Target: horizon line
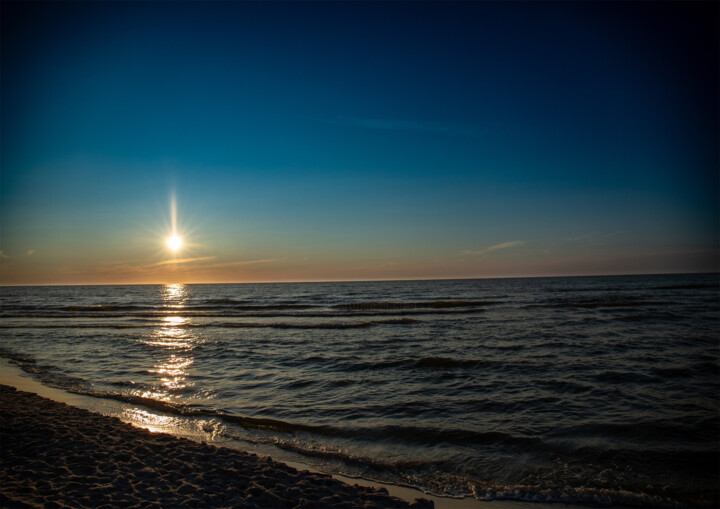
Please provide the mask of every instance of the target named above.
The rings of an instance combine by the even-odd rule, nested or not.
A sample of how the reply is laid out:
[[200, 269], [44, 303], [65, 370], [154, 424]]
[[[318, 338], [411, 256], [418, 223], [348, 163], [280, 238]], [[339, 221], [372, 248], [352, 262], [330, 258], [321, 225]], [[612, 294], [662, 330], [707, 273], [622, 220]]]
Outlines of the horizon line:
[[220, 282], [164, 283], [160, 282], [144, 283], [71, 283], [49, 284], [42, 283], [34, 284], [0, 284], [0, 288], [25, 287], [87, 286], [145, 286], [194, 285], [226, 285], [249, 284], [300, 284], [319, 283], [396, 282], [445, 281], [487, 280], [502, 279], [526, 279], [559, 278], [604, 277], [651, 276], [686, 275], [720, 275], [720, 270], [709, 272], [685, 272], [681, 271], [660, 273], [615, 273], [593, 274], [563, 275], [510, 276], [457, 277], [451, 278], [436, 277], [422, 278], [378, 279], [351, 279], [345, 280], [341, 279], [284, 281], [266, 281]]

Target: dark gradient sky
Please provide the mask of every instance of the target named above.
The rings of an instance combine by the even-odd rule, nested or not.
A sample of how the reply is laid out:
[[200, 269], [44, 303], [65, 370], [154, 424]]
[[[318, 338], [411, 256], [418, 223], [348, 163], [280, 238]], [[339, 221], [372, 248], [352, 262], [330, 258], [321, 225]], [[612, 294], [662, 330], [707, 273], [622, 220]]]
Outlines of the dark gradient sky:
[[[718, 154], [718, 4], [714, 2], [488, 2], [436, 3], [122, 2], [2, 2], [2, 177], [0, 189], [0, 283], [216, 282], [604, 274], [718, 270], [720, 241]], [[169, 231], [171, 194], [178, 198], [178, 227], [187, 245], [173, 255], [162, 244]]]

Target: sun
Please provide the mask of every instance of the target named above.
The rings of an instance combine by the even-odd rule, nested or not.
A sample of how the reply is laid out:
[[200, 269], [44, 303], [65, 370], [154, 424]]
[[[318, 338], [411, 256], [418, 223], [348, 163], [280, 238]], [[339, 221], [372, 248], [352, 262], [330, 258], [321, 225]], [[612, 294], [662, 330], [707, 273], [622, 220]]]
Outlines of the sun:
[[183, 244], [182, 239], [177, 236], [178, 235], [172, 235], [172, 236], [168, 238], [166, 242], [168, 247], [173, 251], [177, 251], [182, 245]]

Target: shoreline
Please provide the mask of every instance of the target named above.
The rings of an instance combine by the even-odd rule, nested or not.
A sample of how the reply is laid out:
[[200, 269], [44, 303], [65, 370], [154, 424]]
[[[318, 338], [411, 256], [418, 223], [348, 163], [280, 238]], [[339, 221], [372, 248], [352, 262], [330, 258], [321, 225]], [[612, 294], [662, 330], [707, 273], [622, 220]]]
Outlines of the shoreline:
[[384, 489], [345, 484], [329, 475], [301, 471], [266, 457], [180, 438], [135, 427], [120, 420], [54, 401], [0, 384], [0, 399], [3, 409], [0, 419], [2, 438], [0, 503], [8, 507], [158, 507], [177, 506], [200, 507], [272, 507], [305, 508], [316, 507], [413, 508], [424, 509], [434, 507], [428, 499], [418, 499], [411, 503], [391, 496]]
[[[438, 509], [521, 509], [538, 508], [537, 503], [507, 500], [480, 501], [472, 498], [461, 498], [440, 497], [426, 494], [414, 488], [323, 472], [302, 463], [284, 460], [273, 460], [271, 455], [249, 453], [238, 447], [229, 447], [227, 443], [212, 443], [212, 435], [199, 433], [195, 428], [182, 429], [153, 425], [136, 418], [136, 407], [126, 403], [71, 393], [44, 385], [29, 376], [17, 366], [6, 359], [0, 359], [0, 386], [6, 386], [1, 393], [6, 394], [7, 388], [27, 394], [35, 401], [40, 414], [47, 414], [57, 421], [57, 414], [75, 415], [77, 429], [72, 430], [77, 439], [84, 436], [78, 431], [89, 422], [96, 422], [95, 428], [90, 428], [84, 434], [85, 438], [106, 426], [117, 429], [117, 435], [135, 438], [122, 441], [127, 444], [139, 439], [138, 432], [143, 433], [145, 441], [161, 436], [168, 438], [166, 456], [175, 454], [175, 449], [195, 448], [195, 454], [202, 456], [206, 447], [225, 451], [242, 459], [253, 458], [257, 461], [270, 461], [264, 468], [282, 465], [283, 469], [278, 480], [287, 483], [293, 475], [306, 476], [310, 484], [325, 483], [328, 479], [347, 489], [357, 489], [371, 498], [369, 507], [434, 507]], [[31, 413], [25, 412], [19, 422], [22, 427], [30, 423], [34, 426], [37, 420]], [[581, 509], [586, 506], [575, 504], [553, 503], [553, 509]], [[377, 505], [383, 497], [393, 500], [392, 505]], [[8, 436], [3, 428], [3, 461]], [[356, 502], [363, 496], [351, 491], [350, 499]], [[346, 499], [347, 507], [362, 507], [365, 502], [355, 505]], [[323, 507], [323, 501], [316, 500], [311, 507]], [[185, 474], [180, 470], [174, 474], [181, 480]], [[69, 451], [61, 449], [55, 454], [61, 456]], [[16, 432], [21, 440], [25, 432], [20, 430]], [[258, 507], [264, 507], [268, 502], [264, 500]], [[51, 428], [57, 424], [45, 423]], [[253, 503], [241, 502], [251, 507]], [[412, 505], [418, 499], [426, 499]], [[96, 445], [102, 449], [103, 443]], [[339, 503], [335, 499], [333, 507]], [[130, 471], [125, 475], [134, 475]]]

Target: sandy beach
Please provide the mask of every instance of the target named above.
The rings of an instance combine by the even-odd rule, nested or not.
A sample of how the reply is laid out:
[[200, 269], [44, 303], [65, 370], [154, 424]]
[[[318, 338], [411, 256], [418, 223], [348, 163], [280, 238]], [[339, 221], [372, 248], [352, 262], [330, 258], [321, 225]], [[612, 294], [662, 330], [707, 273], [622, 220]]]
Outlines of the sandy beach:
[[432, 502], [421, 499], [411, 503], [389, 496], [384, 489], [348, 485], [323, 474], [303, 472], [268, 458], [136, 428], [117, 419], [100, 415], [0, 384], [0, 448], [1, 473], [0, 504], [4, 507], [262, 507], [311, 507], [372, 508], [433, 507]]

